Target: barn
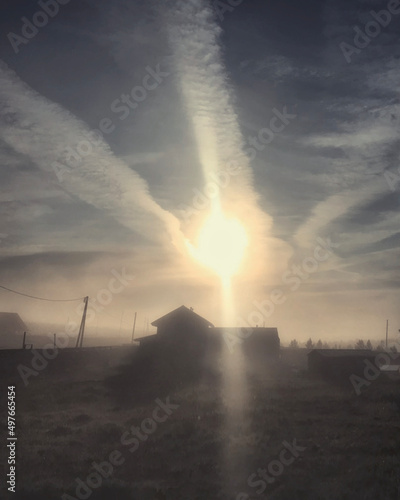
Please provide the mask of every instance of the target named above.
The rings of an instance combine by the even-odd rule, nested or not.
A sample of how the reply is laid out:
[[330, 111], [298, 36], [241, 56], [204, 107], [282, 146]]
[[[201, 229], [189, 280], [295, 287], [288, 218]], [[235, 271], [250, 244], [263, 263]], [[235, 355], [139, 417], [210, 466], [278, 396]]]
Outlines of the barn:
[[308, 355], [308, 369], [311, 373], [328, 378], [338, 378], [349, 377], [351, 374], [362, 375], [365, 367], [365, 360], [369, 360], [373, 364], [377, 353], [370, 350], [362, 349], [313, 349]]
[[28, 330], [18, 313], [0, 312], [0, 348], [22, 348], [23, 333]]

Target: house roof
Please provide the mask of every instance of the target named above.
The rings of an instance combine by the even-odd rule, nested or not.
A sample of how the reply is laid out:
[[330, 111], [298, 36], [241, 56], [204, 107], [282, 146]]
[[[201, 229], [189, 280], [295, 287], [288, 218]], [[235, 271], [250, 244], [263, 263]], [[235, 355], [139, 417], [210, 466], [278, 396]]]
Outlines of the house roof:
[[22, 332], [28, 330], [25, 324], [17, 313], [0, 312], [0, 334], [9, 333], [17, 333]]
[[318, 354], [324, 357], [334, 358], [341, 357], [369, 357], [377, 355], [379, 353], [366, 349], [314, 349], [307, 355], [309, 356], [313, 354]]
[[199, 322], [204, 324], [204, 326], [211, 327], [213, 326], [213, 324], [193, 311], [185, 306], [183, 305], [176, 309], [157, 319], [150, 324], [157, 327], [164, 323], [176, 320], [187, 319], [194, 319]]

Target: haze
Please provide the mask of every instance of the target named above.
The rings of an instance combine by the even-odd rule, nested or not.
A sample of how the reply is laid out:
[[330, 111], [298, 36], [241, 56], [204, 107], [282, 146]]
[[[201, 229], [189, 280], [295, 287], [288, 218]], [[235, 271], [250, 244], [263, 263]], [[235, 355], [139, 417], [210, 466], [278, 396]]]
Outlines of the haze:
[[[375, 3], [339, 1], [244, 2], [222, 13], [200, 0], [184, 2], [87, 1], [67, 3], [26, 42], [10, 40], [9, 32], [22, 36], [23, 17], [31, 21], [39, 4], [20, 0], [2, 9], [0, 23], [3, 42], [0, 46], [0, 186], [0, 285], [43, 298], [65, 299], [89, 296], [91, 301], [110, 296], [93, 316], [91, 328], [111, 328], [117, 334], [131, 332], [134, 312], [138, 312], [138, 329], [147, 331], [146, 323], [185, 303], [218, 326], [223, 320], [221, 281], [212, 259], [195, 258], [189, 247], [197, 245], [201, 229], [216, 205], [245, 228], [236, 271], [231, 279], [235, 322], [278, 326], [281, 340], [314, 338], [342, 340], [357, 338], [383, 339], [387, 318], [394, 334], [400, 325], [399, 302], [400, 195], [397, 184], [399, 112], [398, 15], [368, 45], [346, 58], [341, 43], [353, 44], [355, 24], [362, 27], [371, 20]], [[18, 312], [25, 321], [65, 324], [68, 319], [79, 322], [78, 302], [54, 303], [32, 300], [1, 290], [2, 311]], [[223, 238], [217, 247], [229, 253]]]

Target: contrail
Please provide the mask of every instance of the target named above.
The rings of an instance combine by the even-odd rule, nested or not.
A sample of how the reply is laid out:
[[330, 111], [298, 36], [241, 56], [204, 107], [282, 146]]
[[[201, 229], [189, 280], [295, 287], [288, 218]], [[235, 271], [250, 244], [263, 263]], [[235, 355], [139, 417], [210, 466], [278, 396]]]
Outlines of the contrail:
[[[87, 125], [59, 105], [47, 99], [32, 89], [24, 82], [4, 63], [0, 61], [0, 94], [1, 110], [0, 137], [16, 151], [28, 157], [42, 170], [54, 175], [52, 164], [60, 159], [60, 152], [67, 147], [75, 147], [91, 131]], [[60, 187], [72, 195], [102, 210], [130, 229], [143, 231], [143, 216], [150, 213], [163, 222], [172, 240], [177, 247], [183, 249], [183, 236], [180, 230], [179, 220], [172, 214], [161, 207], [151, 196], [147, 182], [121, 160], [114, 155], [105, 141], [96, 141], [90, 154], [83, 159], [83, 163], [72, 170], [71, 174], [66, 175]], [[157, 236], [157, 230], [152, 233], [147, 229], [148, 237]]]
[[[212, 179], [211, 175], [233, 160], [240, 163], [241, 172], [240, 181], [240, 193], [246, 197], [252, 190], [252, 171], [243, 149], [244, 143], [233, 104], [234, 99], [222, 60], [219, 38], [221, 31], [215, 21], [213, 12], [208, 3], [202, 0], [183, 1], [178, 0], [168, 19], [170, 40], [173, 48], [176, 69], [188, 116], [192, 122], [197, 144], [197, 149], [203, 172], [205, 183]], [[233, 181], [229, 189], [234, 189]]]

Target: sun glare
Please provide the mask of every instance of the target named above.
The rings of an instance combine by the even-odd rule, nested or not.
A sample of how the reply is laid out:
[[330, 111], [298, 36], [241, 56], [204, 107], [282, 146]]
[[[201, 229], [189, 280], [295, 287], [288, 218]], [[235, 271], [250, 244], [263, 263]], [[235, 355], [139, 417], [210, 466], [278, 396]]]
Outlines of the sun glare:
[[209, 217], [200, 231], [198, 238], [197, 247], [195, 247], [189, 243], [189, 249], [191, 254], [201, 263], [209, 267], [224, 280], [228, 280], [237, 273], [241, 264], [248, 241], [247, 235], [244, 227], [236, 218], [229, 219], [219, 210], [215, 210]]

